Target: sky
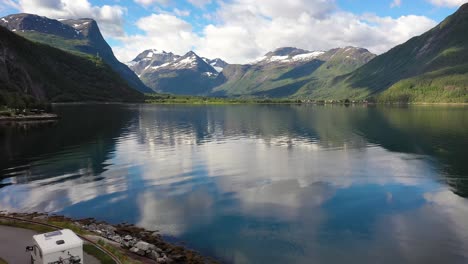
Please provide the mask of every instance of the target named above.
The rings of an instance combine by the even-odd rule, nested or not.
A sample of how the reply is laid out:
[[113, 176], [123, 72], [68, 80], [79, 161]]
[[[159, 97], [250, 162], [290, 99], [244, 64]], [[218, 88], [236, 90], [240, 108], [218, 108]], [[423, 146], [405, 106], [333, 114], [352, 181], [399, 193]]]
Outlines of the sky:
[[366, 48], [372, 52], [380, 54], [432, 28], [468, 0], [0, 0], [0, 16], [21, 12], [38, 14], [52, 18], [92, 18], [96, 20], [105, 38], [111, 46], [118, 59], [125, 62], [131, 60], [146, 49], [157, 49], [182, 55], [191, 50], [202, 56], [210, 58], [221, 58], [230, 63], [245, 63], [255, 60], [270, 51], [280, 47], [295, 47], [310, 50], [328, 50], [333, 48], [351, 46]]

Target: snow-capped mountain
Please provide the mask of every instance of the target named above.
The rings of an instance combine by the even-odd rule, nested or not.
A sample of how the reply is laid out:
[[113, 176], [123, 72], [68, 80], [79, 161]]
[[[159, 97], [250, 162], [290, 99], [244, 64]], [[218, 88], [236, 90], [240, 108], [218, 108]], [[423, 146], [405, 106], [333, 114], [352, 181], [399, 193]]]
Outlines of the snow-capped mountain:
[[26, 38], [36, 42], [40, 42], [60, 49], [75, 53], [87, 54], [100, 57], [104, 61], [111, 66], [113, 70], [120, 74], [127, 82], [131, 86], [135, 89], [142, 92], [152, 92], [149, 88], [144, 85], [134, 72], [130, 70], [127, 66], [117, 60], [113, 53], [112, 49], [104, 39], [96, 22], [92, 19], [87, 18], [77, 19], [61, 19], [57, 20], [37, 15], [21, 13], [7, 16], [0, 18], [0, 25]]
[[146, 50], [141, 53], [134, 59], [126, 64], [140, 77], [143, 73], [143, 72], [149, 69], [154, 69], [166, 63], [174, 62], [182, 56], [176, 55], [171, 52], [160, 51], [155, 49]]
[[144, 83], [155, 91], [165, 93], [183, 94], [198, 95], [207, 94], [212, 87], [219, 73], [216, 69], [205, 60], [192, 51], [182, 56], [176, 55], [169, 52], [153, 50], [146, 50], [138, 55], [137, 57], [127, 64], [141, 79]]
[[229, 64], [220, 58], [210, 59], [204, 57], [203, 60], [206, 62], [219, 72], [220, 72]]
[[334, 49], [327, 51], [310, 51], [289, 47], [283, 47], [267, 53], [262, 57], [249, 64], [243, 65], [227, 65], [217, 78], [224, 83], [212, 89], [215, 95], [230, 96], [241, 96], [248, 95], [274, 97], [287, 97], [299, 94], [306, 96], [312, 93], [311, 90], [316, 88], [338, 76], [349, 73], [363, 65], [376, 56], [365, 49], [352, 47]]

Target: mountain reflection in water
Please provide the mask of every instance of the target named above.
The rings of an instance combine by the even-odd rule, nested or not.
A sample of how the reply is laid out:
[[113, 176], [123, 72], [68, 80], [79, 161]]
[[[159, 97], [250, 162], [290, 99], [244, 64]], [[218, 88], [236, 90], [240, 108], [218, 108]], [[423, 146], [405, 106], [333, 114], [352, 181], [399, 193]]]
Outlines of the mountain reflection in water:
[[39, 211], [53, 212], [74, 217], [92, 217], [116, 223], [125, 221], [158, 230], [202, 252], [224, 261], [236, 263], [401, 263], [468, 263], [468, 189], [468, 164], [466, 160], [468, 145], [468, 107], [374, 107], [243, 105], [215, 106], [87, 105], [56, 106], [62, 117], [57, 123], [34, 126], [0, 126], [0, 210]]

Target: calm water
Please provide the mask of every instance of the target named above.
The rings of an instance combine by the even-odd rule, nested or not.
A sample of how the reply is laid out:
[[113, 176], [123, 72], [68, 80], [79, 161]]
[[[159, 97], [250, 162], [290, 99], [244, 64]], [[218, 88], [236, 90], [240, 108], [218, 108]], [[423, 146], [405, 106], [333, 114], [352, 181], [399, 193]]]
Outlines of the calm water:
[[468, 131], [468, 107], [443, 107], [379, 108], [324, 106], [265, 106], [261, 105], [209, 106], [162, 106], [82, 105], [56, 107], [63, 117], [58, 123], [17, 126], [0, 126], [0, 210], [41, 211], [57, 213], [75, 217], [93, 217], [115, 223], [130, 222], [151, 229], [156, 229], [202, 252], [226, 262], [245, 263], [468, 263]]

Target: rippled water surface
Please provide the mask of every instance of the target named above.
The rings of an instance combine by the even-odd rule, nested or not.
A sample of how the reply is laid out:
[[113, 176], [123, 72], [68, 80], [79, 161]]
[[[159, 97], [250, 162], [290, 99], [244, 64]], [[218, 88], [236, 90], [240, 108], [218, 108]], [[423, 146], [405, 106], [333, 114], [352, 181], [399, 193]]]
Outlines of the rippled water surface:
[[57, 123], [9, 125], [0, 125], [0, 210], [53, 212], [78, 218], [93, 217], [115, 223], [130, 222], [151, 229], [156, 229], [191, 247], [225, 262], [246, 263], [468, 263], [468, 131], [468, 107], [411, 107], [407, 108], [371, 107], [243, 105], [221, 106], [83, 105], [56, 107], [62, 118]]

